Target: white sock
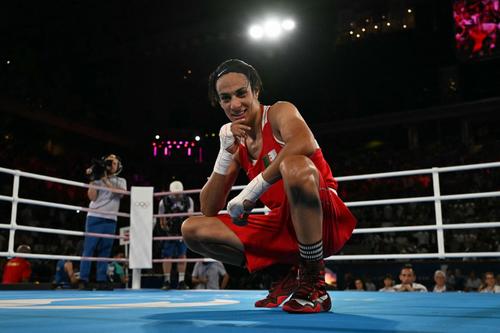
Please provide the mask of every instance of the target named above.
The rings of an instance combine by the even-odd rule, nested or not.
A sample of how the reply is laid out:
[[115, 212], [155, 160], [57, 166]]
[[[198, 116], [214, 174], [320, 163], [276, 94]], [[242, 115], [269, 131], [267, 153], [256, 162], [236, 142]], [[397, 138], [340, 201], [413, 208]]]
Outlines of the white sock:
[[179, 273], [179, 282], [180, 282], [184, 281], [185, 277], [185, 273]]

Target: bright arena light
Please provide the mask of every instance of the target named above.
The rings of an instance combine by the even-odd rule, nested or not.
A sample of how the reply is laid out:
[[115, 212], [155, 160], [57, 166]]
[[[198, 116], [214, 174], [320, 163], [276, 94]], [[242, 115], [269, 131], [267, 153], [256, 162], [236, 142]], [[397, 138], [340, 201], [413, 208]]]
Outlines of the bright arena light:
[[252, 25], [249, 29], [249, 34], [252, 39], [257, 39], [255, 40], [261, 39], [264, 35], [264, 29], [259, 25]]
[[276, 17], [267, 20], [263, 22], [255, 22], [249, 27], [248, 32], [249, 37], [254, 40], [265, 40], [276, 41], [281, 37], [292, 31], [296, 28], [296, 22], [289, 18], [283, 19]]
[[282, 21], [281, 26], [284, 30], [289, 31], [293, 30], [295, 27], [295, 22], [291, 19], [286, 19]]
[[272, 19], [265, 22], [264, 26], [264, 30], [267, 37], [272, 39], [276, 38], [280, 36], [282, 32], [281, 24], [276, 20]]
[[195, 141], [200, 141], [201, 137], [200, 139], [200, 136], [196, 135], [198, 136], [195, 136]]

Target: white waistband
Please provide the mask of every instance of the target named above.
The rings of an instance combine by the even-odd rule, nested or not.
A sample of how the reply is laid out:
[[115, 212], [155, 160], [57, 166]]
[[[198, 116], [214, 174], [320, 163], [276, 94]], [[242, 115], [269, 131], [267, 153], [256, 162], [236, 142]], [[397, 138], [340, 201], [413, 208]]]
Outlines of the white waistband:
[[337, 191], [336, 190], [332, 188], [328, 188], [328, 189], [337, 195], [338, 195]]

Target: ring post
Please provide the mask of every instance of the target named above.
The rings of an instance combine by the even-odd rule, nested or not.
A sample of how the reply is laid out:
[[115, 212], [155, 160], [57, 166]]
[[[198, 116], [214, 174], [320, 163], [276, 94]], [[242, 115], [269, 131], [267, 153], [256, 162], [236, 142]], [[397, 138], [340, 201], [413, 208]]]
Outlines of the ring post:
[[11, 217], [10, 224], [11, 228], [9, 232], [8, 252], [10, 256], [13, 256], [15, 252], [14, 248], [15, 232], [17, 225], [17, 212], [19, 189], [20, 175], [20, 171], [16, 170], [13, 180], [12, 199], [13, 199], [11, 209]]
[[140, 269], [148, 269], [152, 268], [152, 247], [153, 195], [153, 187], [131, 187], [131, 194], [130, 223], [130, 252], [129, 263], [130, 267], [133, 271], [132, 289], [140, 289], [141, 282]]
[[440, 189], [439, 168], [435, 167], [432, 170], [432, 174], [433, 184], [435, 212], [436, 224], [438, 228], [436, 232], [437, 232], [437, 237], [438, 253], [441, 259], [445, 258], [444, 233], [443, 228], [442, 209], [440, 195], [441, 197]]

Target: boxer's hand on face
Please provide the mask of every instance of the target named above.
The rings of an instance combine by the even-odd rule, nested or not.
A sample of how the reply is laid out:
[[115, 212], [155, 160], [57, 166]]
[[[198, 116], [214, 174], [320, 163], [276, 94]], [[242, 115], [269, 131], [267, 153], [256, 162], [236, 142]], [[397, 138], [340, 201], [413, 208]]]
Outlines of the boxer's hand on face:
[[231, 123], [231, 131], [236, 138], [242, 141], [245, 137], [246, 139], [247, 134], [251, 129], [251, 127], [245, 124], [244, 125], [245, 120], [244, 118], [235, 121]]

